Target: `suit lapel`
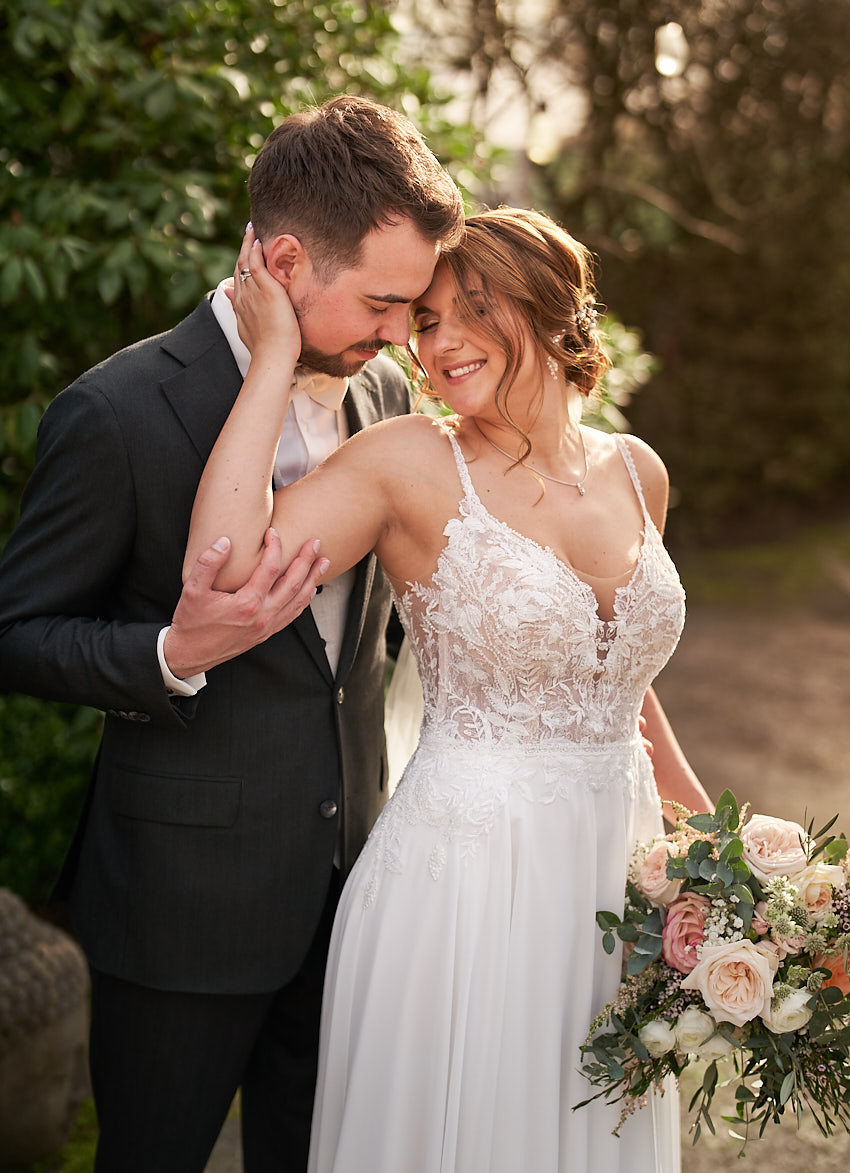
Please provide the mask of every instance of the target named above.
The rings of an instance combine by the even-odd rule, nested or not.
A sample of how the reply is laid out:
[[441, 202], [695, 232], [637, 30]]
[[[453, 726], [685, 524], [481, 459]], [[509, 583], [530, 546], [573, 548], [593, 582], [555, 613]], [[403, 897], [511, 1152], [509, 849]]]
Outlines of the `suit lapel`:
[[162, 339], [162, 348], [182, 364], [182, 368], [161, 383], [162, 390], [196, 450], [202, 463], [206, 462], [241, 386], [242, 379], [229, 346], [210, 308], [209, 299], [205, 299], [195, 311]]
[[[242, 379], [231, 350], [211, 310], [208, 297], [183, 321], [162, 339], [162, 348], [183, 364], [183, 368], [162, 383], [162, 390], [198, 454], [201, 465], [205, 464], [241, 387]], [[332, 677], [325, 650], [309, 606], [290, 626], [297, 632], [325, 678], [332, 683]]]

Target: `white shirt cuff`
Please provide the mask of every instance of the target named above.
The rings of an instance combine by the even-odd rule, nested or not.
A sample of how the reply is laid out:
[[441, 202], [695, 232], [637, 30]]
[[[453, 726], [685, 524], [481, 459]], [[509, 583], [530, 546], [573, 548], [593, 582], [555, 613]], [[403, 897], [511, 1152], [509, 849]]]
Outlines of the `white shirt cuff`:
[[165, 627], [160, 631], [157, 642], [157, 655], [164, 684], [168, 692], [187, 697], [193, 696], [206, 685], [206, 678], [205, 673], [199, 673], [182, 680], [174, 676], [167, 664], [164, 652], [164, 643], [166, 635], [170, 629], [170, 625]]

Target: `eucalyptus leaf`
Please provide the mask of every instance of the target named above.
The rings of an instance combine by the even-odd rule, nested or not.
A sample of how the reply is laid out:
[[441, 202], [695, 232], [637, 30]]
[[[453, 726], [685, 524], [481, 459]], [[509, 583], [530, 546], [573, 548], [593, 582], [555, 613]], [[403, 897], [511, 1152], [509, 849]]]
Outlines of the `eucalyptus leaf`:
[[731, 790], [727, 789], [722, 792], [717, 801], [715, 808], [716, 817], [720, 820], [727, 826], [733, 829], [737, 827], [740, 821], [740, 817], [738, 805], [734, 795]]

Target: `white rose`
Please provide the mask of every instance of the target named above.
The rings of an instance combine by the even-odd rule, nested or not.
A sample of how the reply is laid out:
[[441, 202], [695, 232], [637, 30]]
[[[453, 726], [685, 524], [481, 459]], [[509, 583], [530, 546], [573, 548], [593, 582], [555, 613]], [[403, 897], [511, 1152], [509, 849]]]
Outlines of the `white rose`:
[[832, 904], [833, 888], [844, 887], [846, 877], [842, 867], [819, 861], [809, 865], [794, 879], [797, 890], [810, 915], [814, 920], [819, 921], [831, 910]]
[[812, 1016], [813, 1010], [808, 1004], [811, 997], [809, 990], [802, 988], [794, 991], [781, 1001], [775, 1011], [771, 1005], [761, 1016], [765, 1024], [773, 1033], [780, 1034], [796, 1031], [805, 1026]]
[[636, 881], [637, 888], [654, 904], [666, 906], [678, 895], [682, 880], [668, 878], [666, 869], [667, 861], [676, 851], [668, 839], [660, 839], [654, 843], [641, 865]]
[[694, 1006], [689, 1006], [679, 1017], [675, 1025], [675, 1031], [678, 1048], [683, 1052], [694, 1053], [714, 1032], [717, 1023], [712, 1017]]
[[795, 877], [806, 867], [808, 841], [804, 828], [797, 823], [762, 815], [753, 815], [739, 834], [744, 847], [743, 859], [757, 878], [764, 883], [778, 875]]
[[700, 961], [681, 983], [681, 988], [697, 990], [701, 994], [707, 1008], [717, 1022], [728, 1022], [740, 1026], [765, 1012], [769, 1008], [772, 995], [773, 976], [778, 968], [778, 957], [767, 949], [763, 951], [747, 939], [714, 946], [703, 946]]
[[696, 1053], [699, 1058], [707, 1062], [727, 1057], [733, 1051], [733, 1044], [719, 1033], [710, 1038], [697, 1049]]
[[661, 1020], [654, 1020], [643, 1026], [638, 1033], [638, 1038], [652, 1057], [656, 1058], [660, 1057], [674, 1048], [676, 1044], [676, 1034], [671, 1025]]

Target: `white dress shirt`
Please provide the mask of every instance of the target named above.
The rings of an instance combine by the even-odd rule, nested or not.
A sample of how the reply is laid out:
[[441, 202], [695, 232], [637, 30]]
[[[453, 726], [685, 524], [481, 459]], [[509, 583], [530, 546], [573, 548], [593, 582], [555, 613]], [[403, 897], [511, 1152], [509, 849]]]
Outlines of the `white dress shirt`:
[[[347, 420], [341, 405], [349, 383], [347, 379], [331, 377], [297, 366], [292, 387], [290, 405], [284, 422], [275, 463], [274, 487], [281, 487], [305, 476], [341, 444], [348, 436]], [[331, 672], [336, 673], [346, 620], [348, 604], [355, 577], [353, 568], [326, 583], [311, 605], [315, 623], [323, 640]], [[243, 379], [247, 374], [251, 355], [239, 336], [235, 314], [225, 291], [233, 278], [228, 278], [219, 284], [212, 298], [211, 308], [226, 338]], [[203, 673], [181, 680], [173, 675], [166, 665], [163, 648], [167, 627], [159, 633], [157, 651], [164, 682], [169, 691], [186, 696], [194, 695], [207, 682]]]

